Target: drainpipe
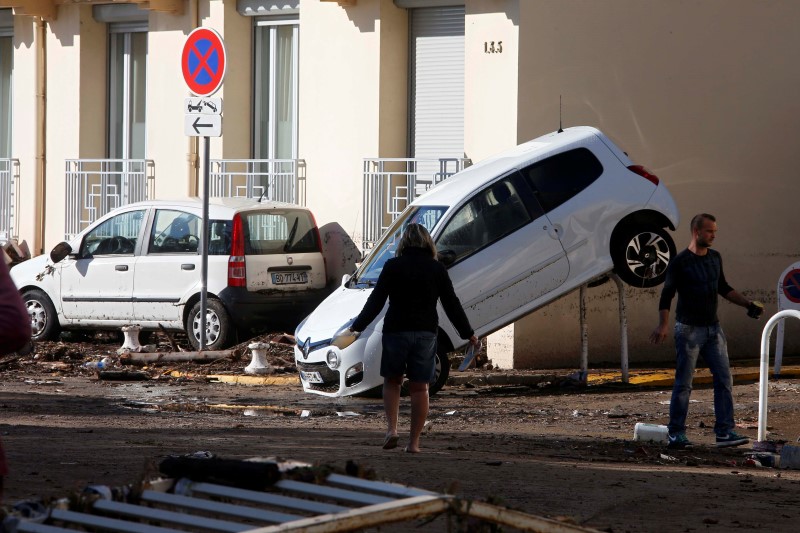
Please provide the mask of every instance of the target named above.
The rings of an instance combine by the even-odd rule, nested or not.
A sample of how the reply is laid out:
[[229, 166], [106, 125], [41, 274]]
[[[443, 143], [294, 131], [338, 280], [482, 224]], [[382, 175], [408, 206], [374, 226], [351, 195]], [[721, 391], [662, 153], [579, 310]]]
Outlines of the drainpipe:
[[36, 215], [35, 226], [35, 238], [34, 249], [38, 249], [40, 254], [44, 253], [46, 218], [46, 75], [46, 23], [42, 17], [35, 17], [36, 65], [36, 116], [35, 120], [36, 128], [36, 152], [35, 211]]
[[[199, 137], [188, 137], [188, 142], [187, 165], [188, 163], [187, 175], [189, 179], [189, 187], [188, 196], [199, 196], [199, 183], [198, 144]], [[200, 0], [194, 0], [193, 29], [198, 28], [200, 24], [199, 5]]]

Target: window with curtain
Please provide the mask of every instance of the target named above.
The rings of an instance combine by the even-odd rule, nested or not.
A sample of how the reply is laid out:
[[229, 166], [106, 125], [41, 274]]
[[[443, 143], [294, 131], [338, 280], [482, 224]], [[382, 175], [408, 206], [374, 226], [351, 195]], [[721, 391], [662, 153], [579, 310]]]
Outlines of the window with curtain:
[[130, 159], [142, 159], [146, 157], [145, 113], [146, 107], [146, 77], [147, 31], [131, 31], [127, 28], [112, 25], [110, 29], [109, 42], [109, 105], [109, 119], [108, 154], [109, 158]]
[[258, 159], [297, 159], [298, 32], [299, 27], [297, 18], [274, 19], [257, 20], [255, 28], [255, 91], [254, 157]]

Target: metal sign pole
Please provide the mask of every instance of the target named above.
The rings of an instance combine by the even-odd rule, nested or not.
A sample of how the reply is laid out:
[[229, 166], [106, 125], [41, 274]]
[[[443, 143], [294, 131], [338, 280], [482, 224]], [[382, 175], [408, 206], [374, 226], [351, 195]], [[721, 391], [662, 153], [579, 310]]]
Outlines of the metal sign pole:
[[203, 197], [201, 237], [201, 248], [202, 252], [201, 267], [201, 296], [200, 300], [201, 306], [200, 313], [200, 341], [199, 350], [203, 351], [206, 345], [207, 303], [208, 252], [209, 205], [209, 193], [210, 137], [204, 136], [203, 175]]

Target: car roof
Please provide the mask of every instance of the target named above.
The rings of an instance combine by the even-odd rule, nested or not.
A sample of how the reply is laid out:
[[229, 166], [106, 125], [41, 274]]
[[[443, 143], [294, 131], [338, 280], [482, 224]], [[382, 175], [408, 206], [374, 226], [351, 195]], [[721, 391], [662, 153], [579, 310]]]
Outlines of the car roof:
[[413, 205], [455, 205], [474, 191], [479, 189], [489, 182], [513, 169], [522, 167], [552, 154], [564, 151], [574, 146], [586, 146], [588, 138], [598, 140], [613, 151], [617, 157], [623, 156], [601, 131], [593, 127], [585, 126], [566, 128], [562, 131], [549, 133], [487, 158], [457, 173], [441, 182], [413, 201]]
[[[220, 217], [225, 216], [232, 216], [233, 213], [251, 210], [280, 209], [291, 209], [309, 211], [307, 207], [294, 204], [269, 200], [259, 200], [254, 198], [234, 197], [210, 197], [209, 202], [209, 210], [210, 216]], [[169, 207], [191, 209], [202, 209], [202, 197], [185, 197], [183, 198], [151, 200], [142, 201], [126, 205], [125, 208], [148, 207], [165, 208]]]

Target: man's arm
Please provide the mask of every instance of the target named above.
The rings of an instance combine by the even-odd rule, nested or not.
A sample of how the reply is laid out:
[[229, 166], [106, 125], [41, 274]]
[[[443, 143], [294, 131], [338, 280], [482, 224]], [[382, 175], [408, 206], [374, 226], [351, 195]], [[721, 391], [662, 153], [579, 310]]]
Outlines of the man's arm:
[[733, 303], [742, 307], [747, 308], [752, 304], [752, 301], [746, 298], [739, 293], [735, 290], [732, 289], [723, 296], [725, 299]]

